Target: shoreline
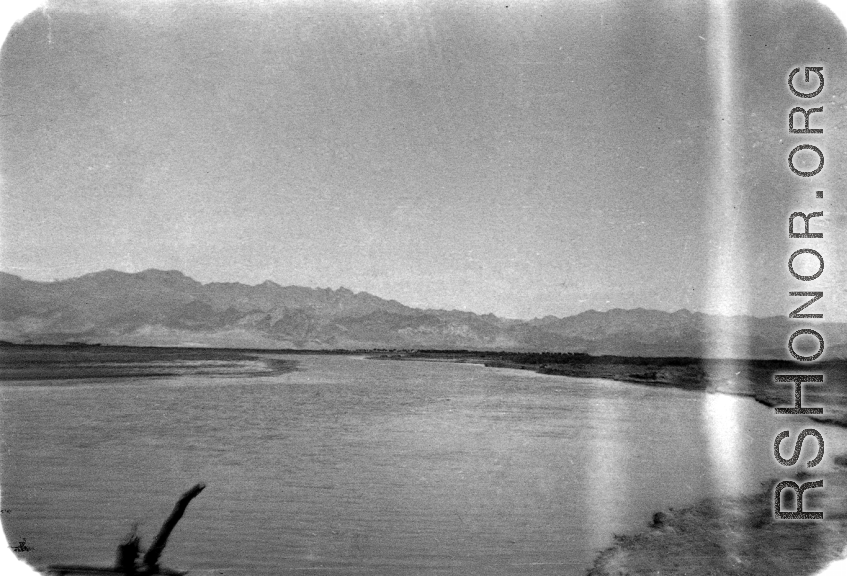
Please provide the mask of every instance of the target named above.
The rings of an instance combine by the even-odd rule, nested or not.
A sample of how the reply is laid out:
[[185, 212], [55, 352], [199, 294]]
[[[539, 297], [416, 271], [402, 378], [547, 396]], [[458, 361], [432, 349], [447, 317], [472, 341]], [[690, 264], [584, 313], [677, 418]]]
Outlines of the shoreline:
[[[771, 381], [773, 374], [779, 371], [798, 372], [797, 364], [781, 360], [723, 360], [688, 358], [654, 358], [530, 353], [450, 351], [416, 351], [375, 354], [368, 358], [387, 360], [469, 363], [492, 368], [529, 370], [542, 374], [584, 378], [598, 378], [653, 387], [667, 387], [691, 391], [728, 394], [750, 398], [769, 408], [789, 405], [791, 398], [788, 386], [774, 385]], [[818, 423], [847, 428], [847, 395], [838, 395], [837, 391], [824, 395], [810, 386], [804, 392], [805, 403], [826, 406], [830, 415], [806, 417]], [[847, 362], [829, 362], [828, 371], [831, 381], [847, 378]]]
[[815, 574], [832, 562], [847, 557], [847, 471], [843, 468], [823, 475], [828, 490], [824, 493], [809, 493], [805, 499], [806, 509], [827, 509], [827, 514], [823, 520], [797, 521], [775, 521], [772, 511], [772, 484], [765, 482], [757, 494], [722, 499], [706, 498], [683, 510], [670, 508], [655, 513], [649, 527], [634, 535], [614, 535], [615, 543], [598, 554], [586, 576], [645, 576], [659, 574], [666, 576], [707, 576], [735, 574], [749, 576], [797, 576]]
[[[714, 359], [691, 357], [595, 356], [583, 353], [521, 352], [473, 350], [295, 349], [119, 346], [76, 343], [69, 345], [0, 342], [0, 363], [8, 364], [8, 356], [28, 350], [46, 350], [59, 354], [67, 353], [103, 357], [117, 351], [131, 351], [140, 356], [158, 357], [162, 354], [182, 359], [202, 358], [210, 353], [235, 361], [262, 358], [269, 369], [264, 376], [296, 369], [290, 361], [276, 361], [266, 356], [274, 354], [309, 355], [357, 355], [369, 359], [464, 363], [480, 365], [491, 368], [530, 370], [542, 374], [584, 378], [599, 378], [654, 387], [670, 387], [689, 391], [714, 392], [748, 397], [769, 408], [790, 405], [791, 391], [788, 385], [775, 384], [771, 379], [776, 372], [795, 373], [803, 371], [802, 363], [776, 359]], [[828, 416], [807, 416], [810, 420], [823, 424], [847, 428], [847, 391], [827, 390], [825, 381], [823, 386], [807, 386], [804, 390], [804, 402], [808, 405], [824, 405], [829, 412]], [[847, 380], [847, 360], [827, 360], [819, 364], [818, 369], [826, 369], [829, 382]], [[121, 378], [127, 376], [119, 371], [93, 377]], [[155, 374], [147, 373], [143, 376], [173, 376], [179, 374], [169, 373]], [[24, 375], [22, 380], [37, 379], [38, 375]], [[91, 376], [64, 375], [62, 379]], [[0, 380], [18, 380], [7, 376]]]

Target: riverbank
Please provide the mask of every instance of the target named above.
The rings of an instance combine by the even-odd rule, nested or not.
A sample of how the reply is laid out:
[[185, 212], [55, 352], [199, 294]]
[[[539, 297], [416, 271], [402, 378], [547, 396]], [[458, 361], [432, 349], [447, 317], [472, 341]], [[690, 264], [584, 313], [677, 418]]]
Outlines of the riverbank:
[[657, 511], [648, 530], [632, 536], [616, 536], [614, 545], [600, 554], [587, 576], [642, 576], [660, 574], [664, 576], [714, 576], [718, 575], [771, 576], [798, 576], [815, 574], [831, 562], [844, 558], [847, 546], [847, 474], [842, 471], [824, 475], [826, 491], [809, 491], [803, 500], [806, 510], [825, 510], [825, 520], [799, 521], [774, 520], [772, 513], [773, 482], [763, 484], [763, 489], [757, 495], [720, 500], [707, 499], [688, 509]]
[[[775, 383], [772, 376], [777, 373], [796, 373], [804, 368], [799, 363], [777, 360], [725, 360], [690, 358], [667, 358], [600, 356], [583, 354], [498, 352], [474, 351], [410, 351], [384, 353], [370, 358], [415, 361], [446, 361], [481, 364], [488, 367], [530, 370], [545, 374], [584, 378], [599, 378], [657, 387], [670, 387], [684, 390], [747, 396], [769, 407], [792, 405], [793, 401], [793, 383]], [[826, 384], [844, 381], [847, 377], [847, 361], [836, 360], [816, 363], [815, 372], [825, 374], [824, 385], [806, 384], [803, 391], [804, 406], [824, 406], [824, 415], [809, 417], [818, 422], [847, 428], [847, 388]]]

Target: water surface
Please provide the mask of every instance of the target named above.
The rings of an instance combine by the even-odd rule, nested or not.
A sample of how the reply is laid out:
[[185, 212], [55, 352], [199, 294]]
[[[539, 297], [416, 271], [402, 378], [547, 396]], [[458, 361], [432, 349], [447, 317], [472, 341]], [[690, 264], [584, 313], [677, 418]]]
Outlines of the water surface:
[[[111, 564], [118, 541], [136, 521], [146, 546], [181, 493], [199, 480], [207, 484], [171, 537], [161, 563], [197, 574], [548, 575], [582, 575], [599, 550], [611, 544], [613, 534], [643, 530], [656, 510], [689, 504], [706, 495], [755, 491], [762, 479], [782, 474], [772, 459], [772, 441], [786, 422], [750, 399], [449, 363], [384, 361], [344, 356], [273, 356], [298, 362], [299, 370], [284, 374], [216, 377], [201, 373], [174, 376], [4, 382], [2, 389], [2, 490], [4, 527], [11, 542], [25, 537], [32, 551], [21, 555], [33, 564], [66, 563]], [[829, 441], [846, 447], [842, 432], [819, 426]], [[811, 459], [815, 443], [808, 442], [802, 458]], [[801, 430], [801, 420], [786, 428]]]

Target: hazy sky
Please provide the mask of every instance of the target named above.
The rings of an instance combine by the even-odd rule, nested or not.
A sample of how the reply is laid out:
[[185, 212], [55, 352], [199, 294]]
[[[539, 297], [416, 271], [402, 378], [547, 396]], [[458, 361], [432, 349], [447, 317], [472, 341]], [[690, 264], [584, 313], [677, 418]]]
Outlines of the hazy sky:
[[[842, 163], [847, 149], [847, 38], [837, 19], [813, 2], [740, 2], [731, 14], [697, 2], [579, 1], [568, 2], [422, 1], [138, 2], [51, 2], [11, 30], [0, 57], [0, 112], [2, 184], [0, 269], [32, 279], [61, 279], [99, 270], [178, 269], [201, 281], [263, 282], [361, 290], [416, 306], [455, 308], [514, 317], [562, 316], [593, 308], [715, 309], [716, 250], [732, 251], [728, 269], [739, 282], [741, 314], [784, 315], [792, 302], [786, 291], [811, 289], [791, 279], [786, 268], [787, 255], [797, 247], [822, 247], [828, 268], [815, 289], [825, 289], [827, 319], [847, 318], [847, 279], [837, 253], [847, 245], [847, 191]], [[790, 174], [785, 158], [794, 144], [823, 142], [827, 165], [814, 184]], [[787, 74], [794, 66], [824, 64], [827, 89], [816, 100], [799, 102], [787, 91]], [[800, 244], [785, 237], [789, 212], [825, 210], [826, 243]], [[824, 137], [788, 136], [787, 110], [810, 102], [824, 106]], [[730, 86], [732, 110], [721, 110], [720, 77]], [[814, 200], [813, 187], [826, 189], [825, 200]]]

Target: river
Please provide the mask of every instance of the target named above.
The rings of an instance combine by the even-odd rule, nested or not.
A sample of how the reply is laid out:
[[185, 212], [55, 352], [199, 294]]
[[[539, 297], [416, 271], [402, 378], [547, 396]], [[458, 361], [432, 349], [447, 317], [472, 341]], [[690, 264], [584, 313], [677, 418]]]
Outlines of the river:
[[[270, 376], [195, 375], [11, 382], [2, 382], [2, 500], [4, 529], [10, 542], [25, 538], [31, 550], [19, 555], [34, 565], [58, 563], [112, 564], [116, 545], [135, 522], [146, 546], [183, 491], [200, 481], [207, 483], [171, 536], [161, 564], [200, 575], [352, 574], [385, 575], [583, 575], [600, 549], [610, 546], [614, 534], [644, 530], [655, 511], [688, 505], [706, 496], [756, 491], [761, 481], [782, 474], [772, 455], [773, 438], [782, 428], [793, 431], [785, 452], [805, 422], [779, 420], [771, 410], [746, 398], [450, 363], [379, 360], [331, 355], [272, 356], [296, 361], [298, 370]], [[830, 446], [847, 446], [843, 430], [817, 425]], [[816, 443], [807, 441], [801, 458], [812, 459]]]

